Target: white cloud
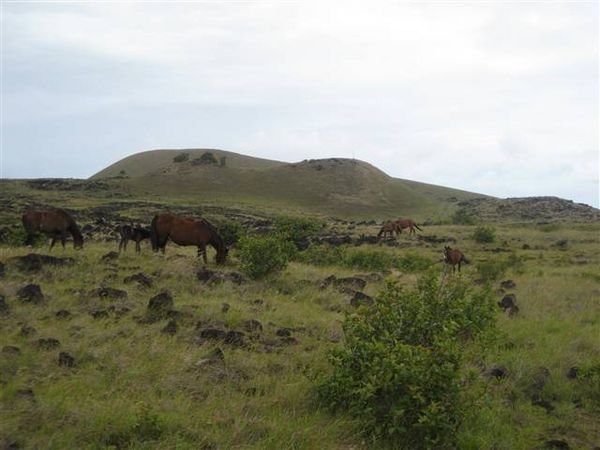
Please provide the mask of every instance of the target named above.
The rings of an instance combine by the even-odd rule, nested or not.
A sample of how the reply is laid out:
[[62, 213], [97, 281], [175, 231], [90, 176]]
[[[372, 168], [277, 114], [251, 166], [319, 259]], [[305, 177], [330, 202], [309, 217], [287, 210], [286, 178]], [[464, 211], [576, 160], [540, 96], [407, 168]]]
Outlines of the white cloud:
[[[549, 193], [598, 205], [598, 121], [598, 5], [593, 3], [451, 3], [329, 2], [124, 3], [4, 4], [3, 55], [5, 136], [12, 146], [28, 146], [28, 134], [19, 134], [29, 123], [50, 128], [58, 122], [87, 117], [99, 122], [134, 111], [144, 113], [144, 126], [118, 130], [135, 151], [147, 145], [151, 135], [159, 147], [185, 143], [189, 146], [205, 146], [207, 140], [219, 147], [284, 160], [355, 155], [396, 176], [499, 195]], [[182, 115], [194, 111], [230, 110], [234, 120], [222, 115], [210, 135], [191, 120], [174, 120], [178, 106]], [[55, 140], [64, 152], [92, 138], [100, 150], [104, 136], [82, 136], [75, 129], [70, 141]], [[123, 156], [123, 149], [105, 148], [108, 160]], [[5, 168], [14, 176], [29, 176], [12, 172], [11, 156], [5, 154]], [[460, 169], [460, 180], [448, 175], [451, 170]], [[584, 188], [576, 188], [577, 178], [587, 180]], [[101, 167], [85, 169], [87, 174]]]

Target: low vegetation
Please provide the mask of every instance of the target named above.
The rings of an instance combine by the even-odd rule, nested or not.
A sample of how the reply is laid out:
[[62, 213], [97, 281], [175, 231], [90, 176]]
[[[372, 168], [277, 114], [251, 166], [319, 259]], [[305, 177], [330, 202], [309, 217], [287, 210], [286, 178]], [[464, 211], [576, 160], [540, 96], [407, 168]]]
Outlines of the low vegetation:
[[[203, 205], [200, 213], [215, 223], [231, 247], [227, 265], [216, 267], [212, 247], [207, 268], [202, 267], [193, 248], [168, 244], [166, 255], [154, 254], [144, 240], [140, 256], [131, 251], [118, 253], [111, 227], [126, 220], [143, 221], [167, 205], [120, 197], [117, 210], [101, 191], [39, 191], [40, 202], [66, 204], [80, 223], [86, 239], [84, 250], [53, 248], [53, 259], [39, 260], [34, 256], [49, 254], [43, 238], [32, 248], [23, 247], [20, 215], [8, 208], [0, 212], [0, 319], [0, 447], [25, 448], [334, 449], [451, 448], [472, 449], [593, 448], [600, 440], [600, 350], [597, 345], [600, 316], [597, 300], [600, 284], [599, 228], [596, 222], [545, 227], [533, 224], [493, 224], [495, 242], [482, 244], [472, 239], [477, 225], [428, 225], [416, 236], [400, 235], [397, 239], [368, 241], [380, 227], [362, 222], [312, 221], [286, 210], [270, 215], [242, 205], [231, 210]], [[440, 261], [444, 244], [460, 249], [472, 261], [455, 274]], [[22, 209], [31, 199], [11, 190], [10, 208]], [[176, 198], [168, 206], [190, 215], [196, 207]], [[315, 244], [333, 236], [335, 244]]]

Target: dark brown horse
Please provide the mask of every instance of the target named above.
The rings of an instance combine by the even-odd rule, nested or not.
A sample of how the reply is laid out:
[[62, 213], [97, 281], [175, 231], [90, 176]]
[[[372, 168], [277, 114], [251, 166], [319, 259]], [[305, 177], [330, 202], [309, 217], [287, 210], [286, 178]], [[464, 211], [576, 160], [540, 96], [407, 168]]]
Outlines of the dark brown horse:
[[422, 229], [411, 219], [400, 219], [396, 221], [395, 222], [395, 223], [397, 227], [398, 233], [401, 233], [403, 229], [408, 228], [409, 228], [409, 235], [412, 234], [416, 234], [415, 228], [416, 229], [422, 232]]
[[65, 211], [61, 209], [49, 209], [47, 210], [31, 210], [24, 213], [22, 217], [22, 222], [27, 234], [25, 245], [32, 245], [35, 234], [42, 233], [52, 238], [50, 246], [51, 251], [57, 239], [60, 239], [64, 249], [67, 235], [72, 234], [75, 249], [79, 249], [83, 248], [83, 238], [78, 226], [72, 217]]
[[207, 243], [217, 250], [216, 259], [217, 264], [225, 264], [228, 251], [223, 240], [218, 234], [214, 226], [204, 219], [177, 216], [169, 213], [156, 215], [153, 219], [151, 225], [151, 237], [152, 247], [155, 252], [160, 249], [164, 255], [167, 240], [170, 239], [177, 244], [185, 246], [193, 245], [198, 247], [198, 256], [202, 256], [205, 264], [207, 263], [206, 248]]
[[381, 237], [383, 235], [384, 239], [389, 233], [389, 236], [394, 237], [394, 234], [398, 235], [399, 231], [398, 227], [396, 223], [397, 222], [387, 222], [382, 225], [382, 226], [377, 236], [377, 237]]
[[444, 251], [444, 262], [449, 265], [452, 265], [453, 271], [454, 273], [457, 265], [459, 273], [461, 268], [461, 263], [470, 264], [470, 262], [459, 249], [452, 249], [448, 246], [445, 246]]
[[119, 250], [119, 254], [122, 249], [126, 252], [127, 245], [129, 240], [133, 240], [136, 244], [136, 253], [141, 253], [140, 241], [151, 238], [151, 230], [140, 226], [133, 227], [133, 225], [121, 225], [118, 229], [120, 235]]

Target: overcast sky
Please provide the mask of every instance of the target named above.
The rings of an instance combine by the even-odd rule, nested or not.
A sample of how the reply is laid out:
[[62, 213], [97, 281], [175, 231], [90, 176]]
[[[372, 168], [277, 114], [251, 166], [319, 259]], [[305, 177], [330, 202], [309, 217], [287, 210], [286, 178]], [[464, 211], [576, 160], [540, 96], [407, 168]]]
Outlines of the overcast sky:
[[147, 149], [212, 147], [283, 161], [331, 157], [353, 157], [372, 163], [390, 175], [502, 197], [554, 195], [599, 207], [599, 2], [434, 2], [424, 3], [321, 1], [250, 1], [166, 3], [122, 2], [2, 3], [2, 176], [10, 178], [37, 177], [87, 177], [125, 156]]

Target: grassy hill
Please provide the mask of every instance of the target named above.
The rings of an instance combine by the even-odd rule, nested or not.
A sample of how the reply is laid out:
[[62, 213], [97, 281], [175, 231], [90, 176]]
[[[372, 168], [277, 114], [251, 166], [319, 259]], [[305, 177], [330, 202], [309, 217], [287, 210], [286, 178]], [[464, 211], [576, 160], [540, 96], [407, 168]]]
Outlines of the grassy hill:
[[421, 220], [441, 217], [449, 214], [455, 207], [456, 202], [483, 197], [479, 194], [449, 188], [393, 178], [368, 163], [356, 160], [337, 158], [308, 160], [292, 164], [250, 157], [226, 151], [201, 149], [185, 150], [157, 150], [135, 154], [117, 162], [92, 176], [92, 181], [115, 177], [126, 178], [126, 183], [139, 194], [194, 198], [201, 201], [241, 202], [246, 204], [269, 205], [279, 208], [284, 207], [343, 217], [380, 218], [411, 215]]

